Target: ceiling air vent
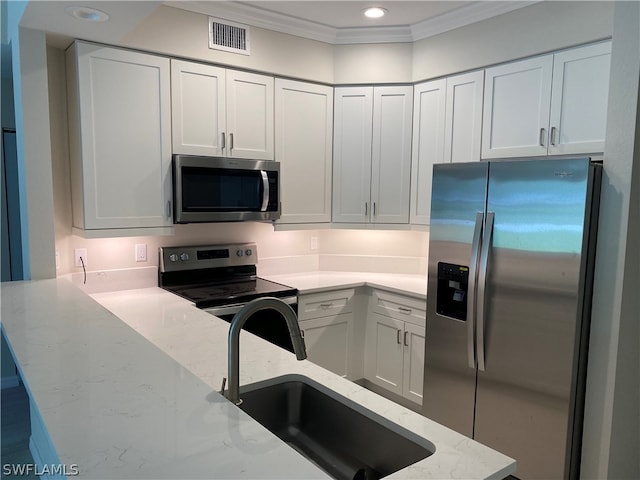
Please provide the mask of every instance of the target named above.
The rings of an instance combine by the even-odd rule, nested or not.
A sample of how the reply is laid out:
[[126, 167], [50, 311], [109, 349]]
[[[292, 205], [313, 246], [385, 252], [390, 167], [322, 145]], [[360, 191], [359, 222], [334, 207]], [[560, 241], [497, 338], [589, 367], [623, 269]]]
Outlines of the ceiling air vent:
[[248, 26], [231, 22], [213, 17], [209, 17], [209, 48], [247, 55], [250, 55], [250, 32]]

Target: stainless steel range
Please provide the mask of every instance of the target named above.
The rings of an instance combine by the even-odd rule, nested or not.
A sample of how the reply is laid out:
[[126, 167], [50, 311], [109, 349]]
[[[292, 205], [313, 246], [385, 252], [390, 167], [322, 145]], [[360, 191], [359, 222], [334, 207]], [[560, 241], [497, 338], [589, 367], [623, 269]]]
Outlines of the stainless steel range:
[[[160, 247], [159, 252], [159, 286], [193, 302], [195, 306], [224, 320], [230, 322], [234, 315], [248, 302], [258, 297], [278, 297], [297, 310], [297, 289], [261, 278], [257, 276], [257, 248], [255, 243], [240, 243], [238, 244], [190, 246], [178, 247]], [[278, 312], [266, 310], [256, 313], [245, 323], [245, 329], [289, 351], [293, 349], [285, 320]]]

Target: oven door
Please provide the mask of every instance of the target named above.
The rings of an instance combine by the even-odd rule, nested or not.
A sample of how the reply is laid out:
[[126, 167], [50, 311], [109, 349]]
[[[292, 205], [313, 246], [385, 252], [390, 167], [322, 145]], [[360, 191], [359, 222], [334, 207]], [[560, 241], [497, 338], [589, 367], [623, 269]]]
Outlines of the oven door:
[[184, 223], [256, 220], [274, 220], [280, 218], [279, 183], [279, 162], [269, 161], [175, 155], [173, 159], [174, 203], [174, 223]]
[[[284, 318], [280, 313], [273, 310], [261, 310], [250, 316], [242, 328], [288, 351], [293, 352], [293, 347], [286, 322]], [[241, 303], [207, 308], [204, 311], [230, 323], [236, 314], [246, 304]], [[297, 315], [297, 296], [281, 298], [285, 303], [290, 305]]]

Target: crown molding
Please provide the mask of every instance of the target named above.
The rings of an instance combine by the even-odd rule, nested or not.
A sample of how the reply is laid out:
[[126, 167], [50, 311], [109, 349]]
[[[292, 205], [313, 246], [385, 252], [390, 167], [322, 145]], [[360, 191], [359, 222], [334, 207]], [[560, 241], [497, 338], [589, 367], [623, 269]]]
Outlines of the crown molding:
[[232, 1], [208, 2], [171, 0], [164, 2], [164, 5], [207, 15], [264, 29], [336, 45], [374, 43], [411, 43], [480, 21], [538, 3], [541, 0], [529, 1], [488, 1], [476, 2], [451, 12], [412, 25], [379, 27], [336, 28], [270, 11], [254, 6]]
[[411, 27], [413, 41], [417, 41], [494, 17], [514, 11], [540, 2], [542, 0], [526, 1], [494, 1], [473, 3], [457, 10], [417, 23]]

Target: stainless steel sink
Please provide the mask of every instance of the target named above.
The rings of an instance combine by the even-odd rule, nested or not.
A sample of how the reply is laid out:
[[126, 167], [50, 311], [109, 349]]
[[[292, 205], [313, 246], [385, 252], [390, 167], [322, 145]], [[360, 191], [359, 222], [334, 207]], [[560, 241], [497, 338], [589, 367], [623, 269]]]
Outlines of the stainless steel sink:
[[366, 480], [381, 478], [427, 457], [435, 451], [433, 444], [304, 376], [288, 375], [243, 387], [240, 396], [242, 402], [239, 407], [268, 429], [334, 478]]

